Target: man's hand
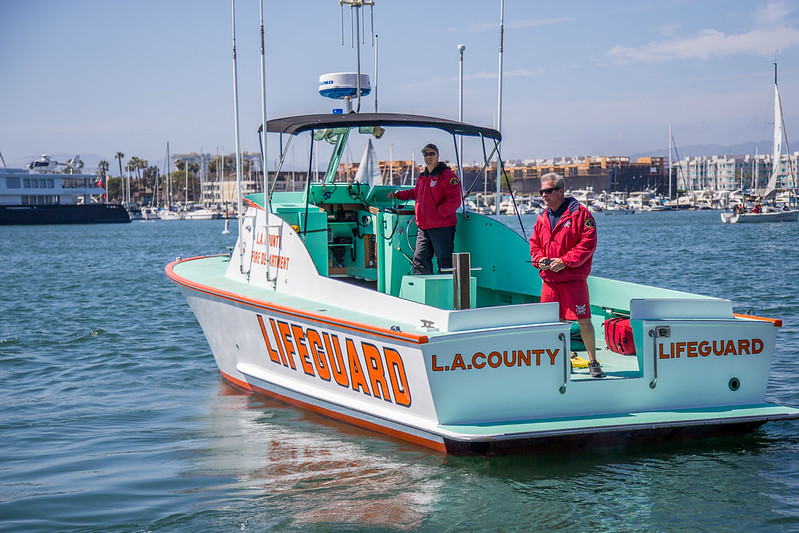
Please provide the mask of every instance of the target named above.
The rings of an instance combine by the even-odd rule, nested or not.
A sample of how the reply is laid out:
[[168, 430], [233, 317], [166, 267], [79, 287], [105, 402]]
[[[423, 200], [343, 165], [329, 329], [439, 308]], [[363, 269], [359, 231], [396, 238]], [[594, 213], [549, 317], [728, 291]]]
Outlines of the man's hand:
[[392, 199], [398, 198], [397, 197], [396, 192], [392, 191], [387, 195], [387, 198]]
[[548, 268], [554, 272], [558, 272], [566, 268], [566, 266], [560, 258], [551, 259], [551, 260]]

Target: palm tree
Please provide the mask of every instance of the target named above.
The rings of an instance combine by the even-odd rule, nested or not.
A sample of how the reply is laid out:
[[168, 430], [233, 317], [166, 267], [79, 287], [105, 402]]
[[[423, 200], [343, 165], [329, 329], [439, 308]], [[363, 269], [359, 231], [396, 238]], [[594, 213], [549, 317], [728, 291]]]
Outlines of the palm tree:
[[141, 170], [147, 169], [149, 164], [147, 160], [142, 160], [144, 159], [137, 158], [137, 174], [139, 179], [141, 179]]
[[[119, 168], [120, 183], [122, 184], [123, 182], [122, 171], [122, 167], [121, 162], [124, 157], [124, 153], [120, 152], [117, 152], [114, 157], [118, 160]], [[124, 200], [124, 193], [123, 196], [123, 202]], [[121, 189], [124, 190], [124, 188]]]
[[133, 186], [131, 193], [134, 198], [135, 196], [134, 190], [140, 189], [141, 179], [141, 169], [146, 168], [148, 163], [137, 156], [133, 156], [129, 159], [129, 163], [127, 169], [131, 173], [135, 171], [136, 173], [136, 177], [133, 182], [137, 184], [134, 188]]
[[[158, 178], [159, 170], [157, 166], [149, 166], [149, 165], [144, 168], [142, 175], [142, 183], [144, 190], [144, 194], [147, 194], [148, 188], [152, 194], [150, 198], [151, 205], [156, 205], [156, 201], [159, 193], [157, 192], [158, 186]], [[147, 164], [146, 160], [144, 164]]]
[[119, 171], [120, 179], [122, 176], [122, 169], [121, 160], [125, 157], [124, 153], [118, 151], [114, 157], [118, 160], [119, 166]]
[[[142, 170], [147, 169], [148, 165], [148, 161], [137, 157], [136, 169], [137, 175], [138, 185], [137, 189], [142, 187]], [[142, 189], [142, 194], [146, 194], [146, 186]]]
[[110, 201], [108, 193], [108, 185], [107, 172], [109, 168], [109, 162], [105, 160], [100, 160], [98, 166], [96, 173], [99, 179], [98, 181], [100, 186], [106, 189], [104, 197], [104, 201]]

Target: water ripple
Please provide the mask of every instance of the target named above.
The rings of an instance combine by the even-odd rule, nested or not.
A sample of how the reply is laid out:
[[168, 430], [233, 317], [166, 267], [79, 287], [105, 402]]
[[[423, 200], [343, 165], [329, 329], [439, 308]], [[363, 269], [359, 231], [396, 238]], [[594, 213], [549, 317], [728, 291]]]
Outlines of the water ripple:
[[[19, 531], [456, 531], [492, 530], [623, 531], [756, 531], [799, 530], [799, 429], [794, 422], [771, 423], [745, 437], [643, 446], [622, 451], [599, 449], [569, 456], [447, 457], [240, 392], [222, 383], [204, 336], [179, 291], [164, 277], [163, 266], [176, 257], [223, 252], [235, 236], [221, 234], [222, 221], [71, 227], [0, 227], [0, 262], [9, 299], [0, 302], [0, 368], [5, 384], [0, 390], [0, 505], [4, 529]], [[799, 302], [789, 285], [799, 269], [798, 223], [755, 227], [720, 225], [717, 213], [657, 213], [628, 217], [597, 217], [600, 243], [594, 263], [594, 274], [732, 299], [734, 309], [782, 319], [768, 393], [770, 399], [799, 406], [795, 376], [799, 375]]]

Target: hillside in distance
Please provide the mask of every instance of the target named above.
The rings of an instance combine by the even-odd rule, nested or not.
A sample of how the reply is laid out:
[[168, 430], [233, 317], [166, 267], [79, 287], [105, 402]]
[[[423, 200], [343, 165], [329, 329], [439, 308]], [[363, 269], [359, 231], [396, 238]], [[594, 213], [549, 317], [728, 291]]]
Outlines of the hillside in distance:
[[[767, 141], [757, 142], [753, 141], [746, 142], [733, 145], [725, 146], [714, 144], [699, 144], [683, 146], [675, 145], [676, 150], [672, 154], [672, 159], [685, 159], [686, 157], [744, 155], [754, 155], [756, 152], [760, 154], [770, 154], [772, 150], [772, 143]], [[668, 148], [664, 148], [659, 150], [630, 154], [631, 161], [635, 161], [638, 157], [668, 157]]]

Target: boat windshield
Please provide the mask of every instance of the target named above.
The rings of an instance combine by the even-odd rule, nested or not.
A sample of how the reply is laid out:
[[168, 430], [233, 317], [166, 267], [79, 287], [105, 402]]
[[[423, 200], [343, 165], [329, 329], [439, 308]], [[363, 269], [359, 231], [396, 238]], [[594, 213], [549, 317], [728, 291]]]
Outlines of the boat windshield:
[[[311, 182], [335, 183], [358, 182], [372, 187], [376, 185], [413, 186], [418, 169], [423, 163], [420, 148], [431, 141], [439, 147], [442, 161], [452, 168], [463, 178], [464, 161], [468, 161], [471, 168], [469, 175], [475, 177], [484, 176], [499, 148], [500, 133], [492, 129], [439, 118], [416, 115], [381, 113], [352, 114], [346, 115], [309, 115], [274, 119], [267, 122], [267, 132], [289, 135], [288, 143], [280, 143], [281, 159], [271, 191], [283, 166], [293, 169], [302, 168], [302, 163], [293, 160], [298, 152], [308, 155], [307, 176], [303, 181], [305, 190]], [[464, 183], [464, 192], [478, 185], [476, 178]], [[320, 172], [322, 161], [327, 161], [324, 171]], [[486, 185], [481, 183], [478, 189], [483, 190]]]

